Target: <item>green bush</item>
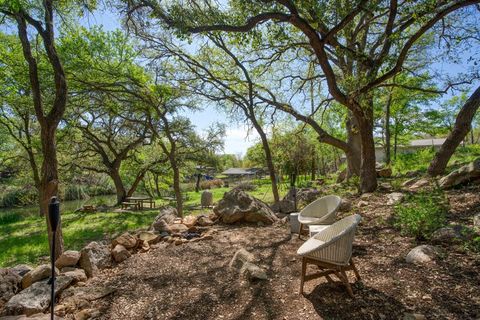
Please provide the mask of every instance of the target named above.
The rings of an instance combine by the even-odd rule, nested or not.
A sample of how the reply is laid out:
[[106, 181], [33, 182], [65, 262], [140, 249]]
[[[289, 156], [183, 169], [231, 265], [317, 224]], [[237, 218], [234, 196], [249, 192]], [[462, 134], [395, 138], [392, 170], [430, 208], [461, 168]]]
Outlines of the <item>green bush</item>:
[[428, 239], [434, 231], [440, 228], [446, 224], [446, 215], [448, 208], [446, 201], [441, 191], [433, 191], [431, 192], [427, 192], [415, 194], [408, 196], [405, 202], [395, 207], [394, 226], [400, 229], [402, 234], [416, 237], [418, 239]]
[[2, 194], [0, 198], [0, 207], [7, 207], [22, 206], [36, 203], [37, 197], [37, 190], [33, 187], [28, 187], [20, 188], [16, 187], [12, 187], [7, 189], [3, 191], [2, 190]]

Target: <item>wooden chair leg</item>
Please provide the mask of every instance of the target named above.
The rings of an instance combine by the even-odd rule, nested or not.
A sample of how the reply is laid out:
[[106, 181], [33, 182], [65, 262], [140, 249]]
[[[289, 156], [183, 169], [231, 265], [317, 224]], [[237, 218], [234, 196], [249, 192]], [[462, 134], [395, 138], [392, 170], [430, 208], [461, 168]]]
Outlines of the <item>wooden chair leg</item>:
[[350, 264], [352, 268], [357, 279], [357, 281], [360, 281], [361, 279], [360, 275], [357, 268], [356, 267], [353, 261], [353, 259], [351, 259], [350, 262]]
[[300, 238], [301, 237], [302, 229], [303, 226], [302, 223], [299, 223], [299, 225], [298, 238]]
[[303, 294], [304, 279], [305, 279], [307, 264], [306, 259], [304, 256], [302, 259], [302, 265], [301, 280], [299, 294]]
[[343, 283], [345, 284], [347, 291], [352, 298], [354, 298], [353, 291], [350, 284], [347, 276], [344, 270], [341, 270], [342, 280]]

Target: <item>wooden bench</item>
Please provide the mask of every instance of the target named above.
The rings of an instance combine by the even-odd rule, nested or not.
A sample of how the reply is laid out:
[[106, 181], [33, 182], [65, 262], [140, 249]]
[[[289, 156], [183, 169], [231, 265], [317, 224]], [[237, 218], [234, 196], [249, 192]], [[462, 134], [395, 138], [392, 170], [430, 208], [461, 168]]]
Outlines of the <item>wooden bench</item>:
[[131, 208], [135, 210], [139, 210], [140, 208], [140, 203], [136, 202], [123, 202], [122, 201], [121, 206], [122, 209], [126, 209]]
[[[142, 203], [145, 204], [149, 204], [149, 208], [155, 208], [155, 201], [152, 199], [148, 199], [150, 200], [142, 200]], [[142, 206], [143, 208], [143, 205]]]

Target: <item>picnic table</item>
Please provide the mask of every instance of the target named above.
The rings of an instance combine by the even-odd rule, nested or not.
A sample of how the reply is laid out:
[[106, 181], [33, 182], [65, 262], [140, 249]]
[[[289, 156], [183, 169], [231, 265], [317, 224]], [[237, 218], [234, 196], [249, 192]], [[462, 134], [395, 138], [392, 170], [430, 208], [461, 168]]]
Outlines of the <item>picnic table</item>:
[[150, 209], [151, 208], [155, 208], [155, 202], [152, 198], [145, 196], [136, 196], [134, 197], [127, 197], [126, 200], [129, 203], [134, 203], [138, 204], [139, 209], [143, 209], [144, 208], [144, 204], [149, 204]]

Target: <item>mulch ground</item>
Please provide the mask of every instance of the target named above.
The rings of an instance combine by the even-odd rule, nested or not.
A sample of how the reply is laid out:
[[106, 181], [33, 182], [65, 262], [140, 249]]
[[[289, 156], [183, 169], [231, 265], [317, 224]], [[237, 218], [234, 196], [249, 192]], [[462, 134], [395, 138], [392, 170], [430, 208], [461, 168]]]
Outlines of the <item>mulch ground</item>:
[[[319, 279], [305, 283], [305, 295], [298, 295], [300, 281], [301, 261], [295, 252], [303, 242], [295, 235], [291, 235], [287, 226], [258, 227], [245, 225], [232, 227], [216, 226], [217, 231], [213, 239], [179, 246], [162, 244], [149, 252], [136, 254], [115, 268], [103, 271], [99, 276], [89, 281], [86, 286], [108, 286], [116, 289], [114, 294], [100, 300], [94, 301], [90, 307], [101, 311], [100, 319], [320, 319], [402, 319], [405, 313], [417, 313], [425, 315], [426, 319], [480, 319], [480, 257], [460, 246], [446, 248], [446, 254], [433, 263], [423, 266], [408, 265], [404, 259], [409, 250], [418, 244], [412, 238], [404, 237], [387, 222], [393, 209], [387, 205], [383, 194], [376, 194], [367, 200], [368, 205], [351, 211], [361, 213], [363, 218], [355, 239], [353, 255], [363, 280], [353, 285], [355, 299], [350, 298], [344, 288]], [[480, 189], [451, 190], [448, 195], [452, 207], [449, 220], [472, 226], [472, 216], [480, 210]], [[229, 269], [228, 265], [235, 252], [242, 247], [255, 254], [260, 265], [268, 270], [269, 280], [250, 282]], [[355, 281], [352, 273], [349, 281]]]

